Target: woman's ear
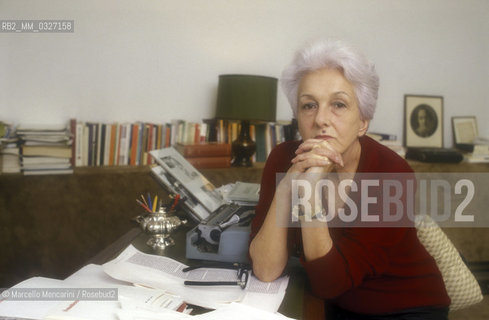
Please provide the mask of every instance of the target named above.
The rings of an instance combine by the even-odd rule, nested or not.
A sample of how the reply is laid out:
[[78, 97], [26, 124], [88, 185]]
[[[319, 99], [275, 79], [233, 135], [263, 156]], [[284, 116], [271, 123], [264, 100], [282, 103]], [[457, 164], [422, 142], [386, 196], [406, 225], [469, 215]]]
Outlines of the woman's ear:
[[358, 133], [358, 137], [360, 137], [366, 134], [367, 131], [369, 126], [370, 120], [360, 120], [361, 122]]

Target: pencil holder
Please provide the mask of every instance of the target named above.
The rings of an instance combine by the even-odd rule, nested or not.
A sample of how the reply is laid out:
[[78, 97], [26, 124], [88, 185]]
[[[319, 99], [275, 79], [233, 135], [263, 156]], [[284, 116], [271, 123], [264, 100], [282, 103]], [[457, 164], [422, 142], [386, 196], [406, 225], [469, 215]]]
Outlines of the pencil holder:
[[166, 248], [175, 244], [174, 240], [170, 236], [173, 231], [183, 224], [187, 224], [187, 220], [182, 220], [176, 216], [168, 214], [164, 208], [161, 206], [159, 211], [154, 213], [150, 213], [144, 216], [140, 216], [136, 217], [136, 220], [145, 233], [151, 236], [147, 243], [147, 245], [155, 249], [161, 250]]

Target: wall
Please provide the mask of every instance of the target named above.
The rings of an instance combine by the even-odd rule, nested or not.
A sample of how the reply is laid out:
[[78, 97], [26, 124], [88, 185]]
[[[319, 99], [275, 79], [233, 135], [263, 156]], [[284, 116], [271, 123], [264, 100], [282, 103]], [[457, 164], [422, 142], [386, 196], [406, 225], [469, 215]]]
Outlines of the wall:
[[[458, 115], [477, 115], [481, 134], [489, 137], [488, 113], [482, 111], [489, 106], [489, 54], [489, 2], [484, 0], [369, 0], [313, 0], [305, 1], [283, 0], [213, 0], [209, 1], [189, 0], [182, 1], [166, 0], [88, 0], [84, 1], [0, 0], [0, 19], [71, 19], [75, 21], [75, 32], [64, 34], [16, 34], [0, 33], [0, 118], [15, 123], [62, 123], [71, 117], [87, 121], [167, 121], [178, 118], [194, 121], [213, 116], [218, 75], [225, 73], [259, 74], [278, 77], [284, 65], [290, 61], [294, 51], [308, 40], [323, 37], [344, 39], [361, 48], [376, 64], [381, 80], [381, 86], [378, 109], [370, 130], [402, 134], [404, 93], [444, 96], [445, 146], [452, 146], [450, 117]], [[290, 119], [291, 114], [284, 95], [279, 92], [277, 119]]]

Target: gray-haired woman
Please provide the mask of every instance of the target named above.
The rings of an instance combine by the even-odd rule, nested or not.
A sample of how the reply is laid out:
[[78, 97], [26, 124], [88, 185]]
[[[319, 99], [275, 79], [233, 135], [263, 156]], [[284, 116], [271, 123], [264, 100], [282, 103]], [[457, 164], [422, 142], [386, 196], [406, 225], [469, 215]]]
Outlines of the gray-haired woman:
[[[254, 274], [263, 281], [272, 281], [282, 274], [292, 251], [297, 250], [307, 273], [312, 291], [327, 302], [328, 319], [447, 319], [449, 299], [440, 273], [435, 262], [419, 241], [413, 225], [405, 224], [382, 228], [345, 224], [335, 228], [332, 223], [340, 216], [335, 213], [333, 220], [311, 226], [301, 217], [298, 228], [290, 228], [279, 221], [287, 221], [295, 211], [293, 199], [298, 197], [290, 179], [276, 180], [277, 174], [311, 179], [315, 182], [326, 177], [345, 174], [352, 178], [347, 193], [351, 202], [336, 201], [335, 212], [353, 214], [355, 208], [362, 211], [360, 216], [374, 212], [383, 213], [382, 188], [377, 188], [377, 203], [369, 200], [366, 207], [362, 201], [362, 190], [352, 186], [361, 174], [377, 175], [388, 174], [400, 177], [412, 176], [413, 172], [404, 159], [365, 135], [375, 110], [379, 81], [374, 66], [353, 48], [339, 41], [319, 41], [299, 51], [290, 65], [283, 72], [281, 83], [297, 119], [299, 131], [303, 140], [283, 143], [275, 148], [267, 159], [262, 178], [260, 198], [252, 225], [250, 252]], [[302, 210], [311, 217], [324, 217], [324, 207]], [[404, 217], [407, 199], [404, 193], [395, 212]], [[329, 203], [337, 197], [327, 193], [317, 193], [315, 198]]]

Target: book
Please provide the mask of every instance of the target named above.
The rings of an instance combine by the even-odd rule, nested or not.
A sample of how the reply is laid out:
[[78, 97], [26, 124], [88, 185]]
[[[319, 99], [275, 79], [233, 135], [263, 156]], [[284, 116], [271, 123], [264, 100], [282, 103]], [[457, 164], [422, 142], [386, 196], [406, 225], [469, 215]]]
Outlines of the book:
[[37, 169], [33, 170], [27, 169], [22, 169], [24, 175], [44, 175], [63, 174], [71, 174], [73, 173], [73, 169], [71, 168], [67, 169]]
[[16, 154], [8, 152], [4, 152], [6, 153], [0, 153], [0, 173], [17, 173], [21, 171], [21, 167], [19, 161], [19, 156]]
[[23, 156], [43, 156], [54, 157], [71, 158], [72, 152], [71, 146], [45, 146], [41, 145], [37, 146], [27, 146], [23, 145], [21, 151]]
[[208, 142], [210, 143], [188, 144], [187, 145], [181, 144], [176, 144], [175, 149], [186, 158], [205, 157], [231, 157], [231, 144], [220, 143], [216, 143]]
[[70, 159], [68, 158], [48, 157], [43, 157], [37, 156], [31, 157], [23, 156], [21, 161], [23, 165], [29, 165], [50, 164], [65, 164], [65, 165], [70, 163]]
[[224, 156], [220, 157], [200, 157], [186, 158], [188, 162], [196, 168], [199, 169], [223, 168], [229, 168], [231, 165], [231, 156]]

